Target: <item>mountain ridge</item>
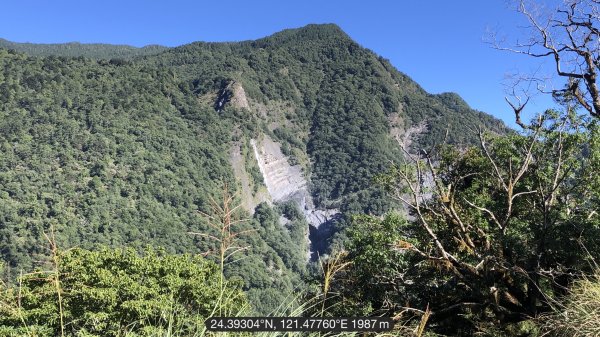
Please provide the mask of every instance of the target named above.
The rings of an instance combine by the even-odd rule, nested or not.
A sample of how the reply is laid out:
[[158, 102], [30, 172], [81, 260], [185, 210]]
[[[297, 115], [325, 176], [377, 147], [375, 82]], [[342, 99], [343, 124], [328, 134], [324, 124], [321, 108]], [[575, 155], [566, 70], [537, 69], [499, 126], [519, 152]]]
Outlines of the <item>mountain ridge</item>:
[[[480, 126], [501, 134], [508, 130], [501, 121], [472, 109], [456, 94], [431, 95], [382, 57], [356, 43], [336, 25], [313, 25], [287, 30], [259, 40], [224, 43], [197, 42], [144, 55], [125, 54], [125, 59], [111, 57], [116, 50], [103, 46], [85, 51], [96, 57], [65, 57], [65, 50], [28, 45], [30, 53], [55, 51], [63, 56], [32, 56], [0, 47], [0, 175], [0, 258], [8, 265], [3, 273], [14, 275], [19, 268], [31, 269], [46, 259], [43, 233], [55, 228], [60, 246], [89, 248], [130, 246], [140, 250], [146, 245], [161, 246], [174, 253], [203, 253], [215, 249], [214, 243], [187, 233], [211, 233], [211, 225], [197, 214], [211, 213], [212, 200], [218, 200], [223, 185], [241, 194], [249, 220], [238, 228], [256, 233], [244, 239], [243, 246], [252, 247], [241, 261], [229, 267], [225, 274], [242, 278], [253, 302], [267, 312], [283, 300], [284, 294], [298, 286], [306, 267], [307, 252], [312, 248], [326, 254], [334, 233], [345, 227], [354, 213], [382, 214], [395, 206], [381, 186], [373, 184], [373, 179], [403, 157], [400, 145], [410, 143], [415, 150], [443, 142], [448, 129], [450, 143], [473, 144], [477, 138], [470, 130]], [[265, 183], [265, 166], [252, 147], [262, 139], [270, 139], [265, 156], [276, 153], [282, 165], [274, 165], [271, 177], [278, 182], [295, 181], [309, 192], [313, 202], [272, 197]], [[307, 215], [317, 215], [314, 220], [327, 222], [309, 227]]]
[[136, 47], [128, 45], [97, 43], [82, 43], [78, 42], [56, 43], [44, 43], [14, 42], [0, 38], [0, 48], [10, 49], [28, 54], [27, 55], [44, 57], [51, 56], [74, 57], [86, 57], [94, 59], [129, 58], [137, 57], [142, 55], [157, 54], [169, 48], [154, 44], [141, 47]]

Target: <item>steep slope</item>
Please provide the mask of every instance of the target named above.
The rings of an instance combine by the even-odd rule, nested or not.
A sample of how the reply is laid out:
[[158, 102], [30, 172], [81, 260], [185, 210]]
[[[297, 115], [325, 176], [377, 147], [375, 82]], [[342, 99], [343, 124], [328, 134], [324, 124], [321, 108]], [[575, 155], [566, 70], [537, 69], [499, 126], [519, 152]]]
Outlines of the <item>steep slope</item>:
[[[413, 147], [428, 147], [443, 139], [447, 129], [451, 143], [470, 143], [476, 141], [475, 129], [480, 126], [502, 133], [506, 131], [502, 122], [472, 109], [452, 98], [456, 94], [430, 95], [409, 78], [396, 70], [385, 60], [357, 44], [335, 25], [310, 25], [302, 28], [287, 30], [259, 40], [234, 43], [196, 43], [172, 49], [158, 55], [148, 57], [140, 61], [151, 66], [169, 67], [186, 83], [191, 93], [201, 96], [220, 91], [222, 98], [234, 97], [233, 93], [225, 94], [230, 83], [239, 83], [244, 88], [249, 114], [245, 118], [260, 118], [257, 122], [261, 127], [251, 137], [261, 132], [272, 132], [293, 157], [306, 157], [310, 162], [301, 163], [310, 174], [310, 189], [317, 205], [323, 207], [336, 207], [346, 203], [345, 198], [369, 189], [373, 175], [384, 170], [389, 160], [401, 158], [396, 141], [390, 135], [390, 129], [395, 128], [397, 135], [414, 126], [424, 126], [426, 130], [413, 141]], [[355, 211], [381, 212], [385, 206], [370, 198], [376, 191], [371, 190], [358, 198], [360, 206]], [[391, 125], [390, 120], [395, 116], [396, 125]]]
[[[218, 198], [223, 182], [235, 183], [228, 157], [233, 128], [230, 120], [219, 117], [212, 107], [200, 106], [194, 96], [183, 95], [171, 72], [138, 65], [118, 65], [84, 59], [34, 58], [0, 49], [0, 257], [3, 275], [9, 278], [17, 276], [23, 267], [27, 272], [49, 260], [45, 234], [55, 231], [59, 247], [96, 248], [100, 246], [130, 246], [141, 250], [148, 245], [162, 247], [173, 253], [203, 253], [214, 249], [216, 242], [203, 239], [189, 232], [215, 233], [200, 212], [212, 214], [210, 198]], [[247, 290], [253, 288], [255, 303], [281, 301], [298, 283], [297, 277], [305, 258], [303, 241], [292, 241], [285, 227], [272, 227], [271, 216], [252, 219], [238, 228], [254, 230], [262, 234], [242, 238], [240, 244], [253, 247], [228, 275], [243, 277]], [[260, 299], [266, 294], [270, 294], [269, 301]]]
[[[20, 45], [25, 52], [49, 57], [29, 56], [0, 48], [0, 258], [7, 264], [4, 273], [15, 275], [20, 267], [31, 268], [46, 255], [43, 233], [55, 229], [61, 247], [133, 246], [141, 248], [148, 244], [163, 247], [174, 252], [205, 252], [215, 248], [215, 243], [187, 233], [212, 231], [206, 220], [197, 212], [211, 213], [211, 197], [217, 197], [224, 181], [237, 188], [250, 219], [238, 229], [252, 229], [254, 234], [242, 239], [241, 245], [251, 247], [240, 261], [229, 265], [228, 276], [241, 276], [255, 303], [265, 312], [282, 302], [284, 294], [298, 285], [305, 270], [309, 224], [313, 250], [325, 251], [332, 230], [343, 225], [346, 216], [355, 212], [382, 214], [391, 204], [382, 189], [372, 183], [373, 177], [386, 170], [392, 161], [403, 160], [398, 140], [411, 140], [413, 149], [440, 142], [448, 129], [451, 143], [470, 143], [477, 138], [470, 130], [480, 125], [501, 134], [507, 130], [500, 121], [472, 109], [455, 94], [430, 95], [380, 57], [354, 42], [335, 25], [310, 25], [302, 28], [287, 30], [259, 40], [230, 43], [194, 43], [176, 48], [142, 51], [116, 46], [91, 47], [77, 44], [58, 46]], [[55, 56], [84, 55], [97, 59]], [[129, 61], [107, 60], [118, 56]]]

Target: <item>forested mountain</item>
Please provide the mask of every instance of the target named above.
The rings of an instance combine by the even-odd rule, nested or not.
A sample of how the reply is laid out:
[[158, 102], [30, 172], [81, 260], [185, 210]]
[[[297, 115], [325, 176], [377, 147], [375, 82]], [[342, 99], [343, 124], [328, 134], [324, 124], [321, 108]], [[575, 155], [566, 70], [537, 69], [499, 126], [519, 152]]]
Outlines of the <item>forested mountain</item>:
[[[0, 257], [6, 278], [16, 277], [22, 267], [29, 271], [49, 259], [44, 234], [54, 230], [60, 246], [89, 248], [130, 246], [142, 251], [146, 245], [159, 246], [172, 253], [202, 253], [215, 248], [215, 242], [193, 233], [214, 233], [203, 213], [212, 214], [211, 198], [218, 199], [225, 183], [237, 192], [249, 218], [237, 230], [253, 230], [241, 239], [243, 259], [228, 265], [225, 274], [242, 278], [251, 303], [262, 313], [275, 309], [306, 273], [308, 224], [307, 209], [337, 212], [339, 220], [355, 211], [381, 215], [390, 204], [381, 187], [373, 187], [373, 177], [386, 171], [392, 162], [402, 161], [401, 143], [415, 149], [446, 141], [452, 144], [472, 144], [479, 126], [499, 134], [508, 131], [501, 121], [471, 108], [456, 94], [430, 95], [407, 76], [396, 70], [389, 62], [357, 44], [335, 25], [310, 25], [302, 28], [287, 30], [259, 40], [230, 43], [194, 43], [175, 48], [70, 44], [62, 45], [17, 44], [0, 40]], [[308, 205], [291, 196], [276, 198], [265, 167], [256, 159], [267, 139], [275, 141], [287, 167], [299, 166], [309, 194]], [[284, 168], [280, 180], [289, 179]]]
[[417, 146], [428, 146], [443, 140], [447, 130], [450, 143], [472, 143], [477, 137], [476, 129], [480, 126], [499, 132], [506, 131], [503, 123], [483, 113], [473, 110], [456, 94], [430, 95], [407, 76], [397, 71], [389, 62], [354, 42], [336, 25], [310, 25], [303, 28], [287, 30], [263, 39], [238, 43], [196, 43], [169, 50], [159, 55], [145, 58], [139, 61], [152, 67], [169, 67], [190, 87], [181, 89], [200, 96], [221, 91], [230, 83], [239, 82], [249, 99], [249, 111], [262, 112], [261, 122], [274, 131], [279, 140], [306, 153], [310, 156], [313, 187], [312, 192], [319, 204], [365, 189], [373, 173], [383, 169], [372, 165], [383, 165], [387, 158], [398, 158], [397, 143], [390, 135], [390, 129], [396, 129], [398, 136], [404, 135], [406, 130], [421, 125], [423, 132], [415, 137]]

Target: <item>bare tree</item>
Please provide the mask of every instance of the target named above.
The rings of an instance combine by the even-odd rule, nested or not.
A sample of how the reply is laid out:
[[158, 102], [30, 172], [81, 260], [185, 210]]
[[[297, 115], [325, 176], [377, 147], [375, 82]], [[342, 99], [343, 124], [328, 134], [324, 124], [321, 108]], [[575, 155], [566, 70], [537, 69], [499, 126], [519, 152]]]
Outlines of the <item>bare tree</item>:
[[[517, 4], [517, 11], [525, 17], [529, 24], [526, 28], [530, 31], [531, 35], [523, 41], [517, 41], [513, 47], [507, 47], [493, 38], [494, 47], [501, 50], [505, 50], [538, 58], [548, 58], [553, 60], [555, 74], [565, 80], [560, 89], [553, 89], [549, 91], [553, 96], [577, 102], [583, 108], [593, 117], [600, 118], [600, 90], [597, 83], [600, 64], [600, 0], [564, 0], [554, 9], [545, 8], [541, 3], [527, 0], [519, 0]], [[520, 119], [520, 114], [528, 100], [520, 98], [517, 105], [508, 100], [515, 113], [518, 125], [524, 126]]]
[[[390, 185], [392, 196], [407, 206], [420, 230], [407, 231], [407, 237], [420, 237], [416, 244], [402, 239], [395, 244], [394, 249], [410, 252], [445, 271], [450, 279], [465, 286], [467, 296], [456, 296], [461, 300], [431, 303], [431, 320], [440, 321], [467, 309], [474, 314], [489, 310], [505, 321], [519, 321], [548, 310], [553, 304], [552, 292], [545, 288], [549, 284], [562, 291], [571, 281], [574, 271], [564, 272], [569, 268], [553, 251], [558, 246], [554, 236], [564, 230], [571, 231], [571, 220], [577, 218], [577, 226], [584, 225], [592, 215], [571, 200], [582, 200], [587, 187], [586, 182], [594, 173], [583, 168], [578, 158], [583, 144], [590, 141], [580, 133], [578, 118], [564, 118], [547, 113], [530, 125], [526, 136], [520, 136], [504, 143], [491, 139], [481, 131], [479, 148], [466, 151], [457, 150], [444, 155], [435, 151], [424, 152], [419, 156], [406, 152], [407, 163], [397, 166], [392, 173], [396, 182]], [[526, 246], [513, 242], [515, 237], [522, 239], [528, 235]], [[476, 169], [469, 165], [475, 161], [483, 165]], [[471, 192], [474, 185], [484, 194]], [[460, 291], [452, 288], [453, 296]], [[527, 247], [525, 254], [521, 247]]]

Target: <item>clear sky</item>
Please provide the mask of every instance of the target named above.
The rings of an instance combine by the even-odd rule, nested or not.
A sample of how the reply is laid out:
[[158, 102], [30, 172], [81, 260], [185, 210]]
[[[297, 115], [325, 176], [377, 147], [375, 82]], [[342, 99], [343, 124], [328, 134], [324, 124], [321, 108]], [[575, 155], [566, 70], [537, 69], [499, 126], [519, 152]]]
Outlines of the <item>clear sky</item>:
[[[451, 91], [459, 93], [473, 108], [491, 113], [514, 127], [512, 111], [504, 101], [504, 88], [502, 84], [507, 73], [518, 71], [527, 72], [537, 69], [538, 64], [524, 56], [494, 50], [482, 41], [488, 29], [494, 29], [510, 38], [516, 36], [518, 26], [525, 22], [504, 0], [430, 0], [426, 1], [302, 0], [253, 1], [243, 0], [210, 1], [200, 0], [171, 0], [167, 1], [141, 0], [66, 1], [60, 0], [4, 0], [0, 14], [0, 37], [17, 42], [52, 43], [77, 41], [82, 43], [95, 42], [141, 46], [151, 44], [175, 46], [195, 41], [235, 41], [260, 38], [284, 29], [300, 27], [310, 23], [335, 23], [359, 43], [388, 59], [401, 71], [412, 77], [428, 92], [437, 93]], [[547, 108], [551, 103], [550, 98], [541, 96], [528, 106], [531, 113]]]

